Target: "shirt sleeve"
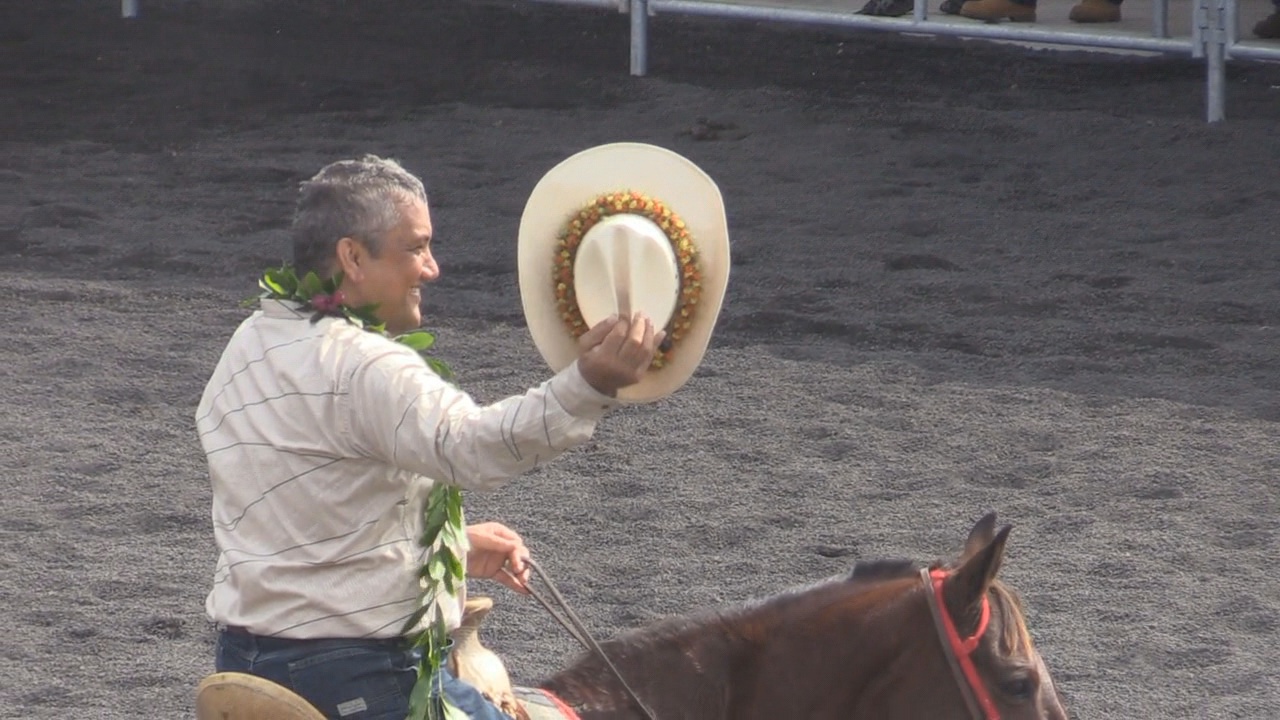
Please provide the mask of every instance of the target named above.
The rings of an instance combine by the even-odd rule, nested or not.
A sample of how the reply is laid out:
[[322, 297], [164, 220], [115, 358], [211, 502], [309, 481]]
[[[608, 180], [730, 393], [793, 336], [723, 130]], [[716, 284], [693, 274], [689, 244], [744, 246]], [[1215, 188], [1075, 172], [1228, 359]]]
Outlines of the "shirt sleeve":
[[346, 395], [348, 425], [359, 452], [405, 470], [466, 489], [485, 490], [497, 488], [520, 474], [591, 438], [597, 422], [619, 402], [594, 390], [583, 377], [576, 362], [537, 387], [489, 405], [478, 405], [470, 396], [442, 379], [426, 366], [417, 355], [408, 350], [385, 353], [361, 364], [351, 377]]

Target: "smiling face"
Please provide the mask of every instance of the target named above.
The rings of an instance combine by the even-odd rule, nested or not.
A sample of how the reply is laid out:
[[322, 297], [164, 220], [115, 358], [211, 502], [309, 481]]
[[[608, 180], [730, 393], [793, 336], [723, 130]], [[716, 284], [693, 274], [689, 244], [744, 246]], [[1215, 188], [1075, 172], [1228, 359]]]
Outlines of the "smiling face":
[[337, 248], [337, 259], [343, 274], [342, 288], [348, 305], [359, 306], [376, 303], [375, 315], [386, 324], [387, 331], [393, 335], [410, 331], [420, 327], [422, 320], [420, 305], [422, 284], [438, 279], [440, 271], [432, 253], [431, 243], [433, 232], [428, 206], [420, 200], [407, 197], [396, 205], [400, 210], [400, 220], [381, 239], [375, 252], [366, 242], [356, 238], [341, 238]]

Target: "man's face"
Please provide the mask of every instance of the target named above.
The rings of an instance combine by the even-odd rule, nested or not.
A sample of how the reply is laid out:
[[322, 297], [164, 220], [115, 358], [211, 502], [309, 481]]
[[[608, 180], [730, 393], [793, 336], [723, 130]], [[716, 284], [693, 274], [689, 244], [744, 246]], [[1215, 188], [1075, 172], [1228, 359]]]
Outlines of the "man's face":
[[422, 283], [436, 280], [441, 272], [431, 252], [432, 226], [427, 204], [415, 199], [401, 203], [401, 220], [383, 239], [378, 255], [363, 253], [358, 279], [349, 272], [351, 283], [344, 281], [343, 288], [352, 304], [360, 305], [377, 303], [376, 316], [386, 324], [387, 331], [393, 335], [410, 331], [420, 327], [422, 320], [420, 307]]

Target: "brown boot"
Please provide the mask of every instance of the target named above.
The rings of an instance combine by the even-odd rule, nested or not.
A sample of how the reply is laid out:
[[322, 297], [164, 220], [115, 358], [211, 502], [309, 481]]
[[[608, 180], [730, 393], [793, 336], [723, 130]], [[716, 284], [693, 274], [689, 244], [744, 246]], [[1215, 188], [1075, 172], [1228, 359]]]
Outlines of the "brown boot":
[[966, 17], [991, 22], [998, 22], [1006, 19], [1015, 22], [1033, 22], [1037, 19], [1035, 6], [1016, 3], [1011, 0], [969, 0], [960, 7], [960, 14]]
[[1121, 18], [1120, 5], [1110, 0], [1082, 0], [1069, 10], [1069, 19], [1074, 22], [1081, 23], [1101, 23], [1118, 22]]
[[1263, 39], [1275, 39], [1280, 38], [1280, 11], [1277, 11], [1260, 21], [1254, 26], [1253, 31], [1254, 35]]

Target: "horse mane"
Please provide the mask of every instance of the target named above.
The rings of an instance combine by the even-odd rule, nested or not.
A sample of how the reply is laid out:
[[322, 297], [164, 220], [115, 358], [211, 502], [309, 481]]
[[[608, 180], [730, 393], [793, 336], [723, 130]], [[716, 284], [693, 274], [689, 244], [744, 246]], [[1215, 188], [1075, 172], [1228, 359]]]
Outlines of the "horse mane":
[[[679, 652], [691, 651], [694, 643], [700, 643], [702, 648], [711, 643], [727, 648], [752, 642], [762, 629], [762, 624], [752, 618], [770, 615], [770, 610], [795, 603], [827, 603], [834, 597], [860, 593], [864, 586], [913, 576], [917, 566], [910, 560], [874, 560], [858, 562], [848, 575], [838, 575], [794, 587], [769, 596], [745, 601], [719, 608], [706, 609], [683, 615], [668, 617], [651, 624], [625, 631], [601, 643], [602, 647], [611, 658], [647, 657], [653, 649], [674, 648]], [[556, 677], [565, 680], [600, 676], [602, 663], [593, 654], [584, 654], [572, 665], [558, 673]]]
[[[788, 589], [770, 596], [742, 602], [727, 607], [705, 610], [686, 615], [666, 618], [648, 626], [626, 631], [607, 641], [604, 645], [630, 649], [652, 647], [678, 638], [690, 632], [716, 626], [718, 633], [732, 638], [734, 626], [754, 613], [780, 605], [814, 598], [825, 601], [830, 594], [844, 594], [861, 591], [861, 586], [914, 577], [920, 566], [913, 561], [902, 559], [879, 559], [858, 562], [846, 576], [839, 575]], [[1031, 650], [1032, 642], [1025, 620], [1024, 606], [1018, 594], [996, 578], [990, 586], [989, 596], [1001, 619], [1001, 636], [998, 641], [1002, 650], [1009, 653], [1019, 653]]]
[[910, 560], [900, 559], [879, 560], [861, 561], [856, 564], [847, 579], [852, 582], [872, 582], [884, 580], [898, 579], [912, 575], [918, 571], [918, 567], [916, 563]]
[[764, 597], [745, 601], [719, 608], [705, 609], [684, 615], [665, 618], [647, 626], [628, 630], [607, 641], [603, 645], [631, 650], [651, 647], [676, 640], [694, 631], [705, 632], [713, 627], [716, 632], [707, 634], [737, 640], [747, 639], [740, 626], [742, 622], [757, 613], [777, 606], [810, 599], [817, 594], [825, 596], [834, 592], [844, 592], [848, 590], [847, 582], [854, 579], [851, 574], [848, 578], [834, 577], [802, 585]]
[[[707, 704], [723, 703], [722, 687], [730, 680], [728, 667], [713, 667], [714, 660], [731, 657], [737, 650], [761, 641], [768, 634], [770, 618], [786, 614], [773, 611], [798, 603], [826, 604], [837, 598], [861, 592], [861, 585], [907, 576], [902, 569], [910, 570], [911, 564], [900, 561], [861, 562], [849, 575], [830, 577], [764, 597], [678, 616], [671, 616], [645, 626], [625, 631], [601, 643], [602, 649], [621, 670], [642, 659], [657, 667], [694, 666], [702, 676], [693, 692], [701, 693]], [[568, 666], [543, 682], [541, 686], [572, 691], [587, 705], [594, 703], [603, 710], [610, 692], [604, 690], [617, 684], [601, 660], [592, 653], [584, 653]], [[644, 685], [648, 675], [632, 666], [633, 684]]]

